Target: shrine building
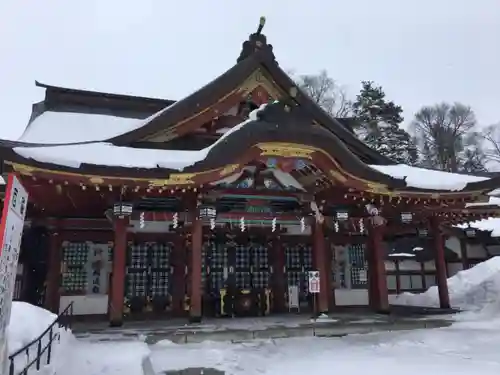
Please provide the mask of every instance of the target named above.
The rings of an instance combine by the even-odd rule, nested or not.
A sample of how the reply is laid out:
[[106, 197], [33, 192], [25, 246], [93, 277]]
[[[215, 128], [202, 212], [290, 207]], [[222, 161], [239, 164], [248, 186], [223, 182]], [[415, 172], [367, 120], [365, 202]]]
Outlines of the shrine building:
[[[5, 173], [15, 173], [29, 192], [28, 223], [24, 234], [21, 259], [32, 271], [28, 285], [43, 285], [43, 305], [56, 312], [73, 302], [75, 315], [108, 319], [112, 325], [120, 325], [125, 319], [183, 316], [196, 323], [206, 316], [263, 315], [316, 308], [318, 314], [352, 306], [364, 306], [378, 312], [390, 311], [388, 293], [394, 271], [386, 266], [391, 255], [415, 252], [419, 290], [438, 284], [441, 308], [450, 307], [447, 285], [447, 261], [460, 262], [445, 248], [446, 228], [499, 214], [500, 207], [490, 200], [500, 186], [500, 178], [488, 178], [439, 172], [397, 164], [368, 147], [353, 134], [351, 119], [332, 118], [307, 96], [281, 68], [262, 30], [263, 20], [258, 29], [245, 41], [233, 67], [183, 100], [174, 101], [61, 88], [37, 83], [46, 92], [44, 101], [34, 104], [30, 122], [19, 141], [0, 141], [0, 155]], [[308, 287], [308, 271], [319, 271], [320, 289], [313, 300]]]

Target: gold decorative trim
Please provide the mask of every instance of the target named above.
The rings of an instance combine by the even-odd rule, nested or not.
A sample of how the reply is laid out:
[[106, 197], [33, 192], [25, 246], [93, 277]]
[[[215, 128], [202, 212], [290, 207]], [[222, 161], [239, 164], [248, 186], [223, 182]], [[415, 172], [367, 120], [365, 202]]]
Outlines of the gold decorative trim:
[[171, 174], [168, 179], [154, 179], [149, 181], [149, 186], [153, 187], [157, 187], [177, 185], [187, 185], [194, 184], [193, 178], [198, 174], [195, 173], [187, 173], [183, 174]]
[[[218, 105], [227, 99], [231, 96], [239, 93], [239, 87], [238, 89], [233, 90], [221, 98], [214, 104], [180, 121], [171, 127], [167, 129], [163, 129], [153, 134], [140, 139], [140, 141], [145, 141], [160, 142], [164, 140], [168, 140], [171, 139], [170, 135], [175, 132], [178, 127], [209, 111], [213, 111], [213, 107]], [[214, 113], [214, 117], [218, 114]]]
[[[254, 145], [261, 150], [261, 155], [266, 156], [275, 156], [289, 158], [299, 158], [313, 160], [312, 154], [316, 152], [324, 154], [335, 165], [336, 169], [332, 168], [325, 172], [337, 181], [344, 183], [350, 179], [362, 182], [367, 187], [366, 191], [382, 195], [393, 197], [401, 197], [418, 194], [423, 198], [442, 199], [453, 199], [454, 196], [461, 196], [465, 193], [459, 191], [455, 191], [436, 193], [417, 192], [400, 190], [396, 191], [389, 190], [387, 185], [369, 181], [353, 175], [345, 170], [338, 164], [336, 160], [325, 151], [311, 146], [300, 144], [281, 142], [265, 142]], [[216, 173], [220, 176], [228, 175], [234, 172], [241, 165], [237, 164], [229, 164], [223, 167], [195, 173], [179, 173], [173, 174], [167, 179], [136, 178], [92, 175], [70, 172], [65, 172], [35, 167], [5, 160], [4, 164], [11, 165], [15, 172], [31, 176], [33, 172], [38, 172], [61, 175], [62, 176], [71, 176], [82, 179], [89, 179], [89, 181], [104, 181], [108, 179], [121, 181], [146, 182], [151, 186], [160, 187], [165, 186], [194, 184], [194, 177], [204, 174]], [[478, 198], [484, 195], [484, 191], [479, 190], [467, 192], [468, 195]]]
[[[34, 171], [36, 171], [36, 169], [37, 168], [22, 164], [11, 164], [11, 165], [16, 173], [17, 172], [23, 175], [31, 176]], [[9, 164], [7, 163], [9, 162], [5, 161], [6, 164]]]
[[92, 177], [88, 179], [91, 184], [102, 184], [104, 183], [104, 179], [100, 177]]
[[337, 170], [331, 169], [329, 172], [330, 176], [334, 178], [336, 180], [343, 183], [347, 181], [347, 178], [341, 173]]
[[220, 177], [225, 177], [229, 175], [234, 173], [239, 167], [239, 164], [232, 164], [228, 165], [221, 170], [219, 174]]
[[244, 96], [248, 95], [255, 89], [259, 86], [262, 86], [272, 98], [272, 99], [277, 100], [287, 95], [275, 82], [268, 78], [261, 68], [259, 68], [250, 75], [240, 86], [238, 90]]
[[256, 145], [261, 151], [261, 156], [268, 156], [291, 157], [295, 157], [307, 159], [312, 160], [312, 154], [316, 151], [306, 146], [289, 143], [260, 143]]

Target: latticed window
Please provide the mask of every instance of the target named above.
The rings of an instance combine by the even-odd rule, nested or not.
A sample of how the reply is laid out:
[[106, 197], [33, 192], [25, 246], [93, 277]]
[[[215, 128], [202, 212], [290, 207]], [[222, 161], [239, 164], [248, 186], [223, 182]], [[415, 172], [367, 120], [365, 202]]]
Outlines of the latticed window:
[[170, 279], [171, 279], [170, 256], [173, 244], [168, 243], [144, 242], [146, 243], [138, 243], [130, 245], [127, 250], [127, 262], [126, 289], [125, 293], [128, 298], [139, 297], [165, 297], [170, 295], [171, 284]]
[[309, 294], [308, 281], [308, 271], [313, 270], [312, 259], [312, 249], [310, 245], [300, 244], [294, 244], [292, 245], [286, 245], [285, 249], [286, 271], [287, 282], [289, 286], [298, 286], [301, 298]]
[[64, 267], [62, 278], [62, 285], [63, 293], [70, 294], [68, 293], [83, 292], [87, 290], [88, 282], [88, 277], [87, 266], [90, 250], [89, 244], [85, 242], [64, 242], [62, 248], [62, 255]]
[[366, 260], [365, 255], [365, 244], [354, 244], [349, 246], [348, 255], [349, 253], [349, 262], [351, 267], [350, 271], [351, 277], [351, 288], [366, 288], [368, 282], [367, 277], [368, 269]]

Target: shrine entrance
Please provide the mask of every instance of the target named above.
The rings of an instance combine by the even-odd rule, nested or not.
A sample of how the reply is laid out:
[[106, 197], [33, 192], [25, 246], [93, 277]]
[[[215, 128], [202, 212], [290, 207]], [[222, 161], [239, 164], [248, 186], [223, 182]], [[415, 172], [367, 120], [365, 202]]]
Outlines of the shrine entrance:
[[127, 253], [126, 273], [125, 282], [125, 313], [131, 316], [144, 313], [151, 313], [162, 315], [170, 310], [171, 292], [171, 276], [170, 257], [173, 247], [172, 243], [145, 242], [143, 243], [135, 243], [128, 246]]
[[[303, 243], [287, 243], [283, 244], [285, 255], [285, 273], [287, 288], [286, 292], [287, 296], [286, 301], [289, 309], [308, 310], [312, 308], [312, 300], [309, 293], [308, 276], [308, 272], [313, 270], [313, 263], [312, 248], [311, 244], [305, 242]], [[294, 306], [290, 306], [291, 302]]]
[[262, 316], [270, 313], [271, 293], [269, 286], [270, 275], [269, 254], [270, 250], [265, 237], [256, 237], [220, 235], [214, 236], [204, 242], [203, 253], [203, 278], [205, 307], [204, 311], [206, 315], [219, 316]]

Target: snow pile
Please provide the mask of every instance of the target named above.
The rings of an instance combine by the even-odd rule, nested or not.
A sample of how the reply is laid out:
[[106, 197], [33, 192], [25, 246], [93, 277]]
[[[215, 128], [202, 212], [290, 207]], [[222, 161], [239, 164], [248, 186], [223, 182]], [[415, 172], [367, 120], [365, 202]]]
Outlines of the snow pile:
[[[480, 230], [491, 231], [491, 237], [500, 237], [500, 218], [489, 218], [486, 219], [475, 221], [469, 223], [456, 225], [457, 228], [465, 229], [470, 226], [471, 227]], [[495, 198], [494, 203], [500, 205], [497, 201], [500, 198]], [[492, 199], [490, 197], [490, 202]]]
[[[58, 316], [42, 308], [23, 302], [13, 301], [9, 324], [7, 327], [7, 342], [9, 354], [12, 354], [32, 341], [40, 336], [54, 321]], [[64, 356], [69, 342], [74, 339], [71, 333], [56, 325], [53, 332], [55, 336], [58, 332], [60, 335], [60, 340], [53, 341], [50, 369], [56, 369]], [[15, 367], [17, 373], [27, 364], [27, 357], [24, 353], [17, 356], [15, 362]], [[30, 346], [29, 353], [30, 361], [36, 358], [37, 350], [37, 344]], [[48, 344], [49, 338], [48, 334], [42, 340], [42, 348]], [[46, 352], [42, 357], [42, 363], [46, 365]]]
[[[451, 307], [467, 311], [487, 311], [491, 313], [494, 311], [500, 312], [500, 257], [494, 257], [467, 270], [461, 271], [452, 277], [448, 279], [448, 285]], [[406, 293], [391, 298], [391, 303], [397, 305], [421, 306], [426, 307], [439, 307], [439, 299], [437, 286], [433, 286], [423, 293], [418, 294]]]

